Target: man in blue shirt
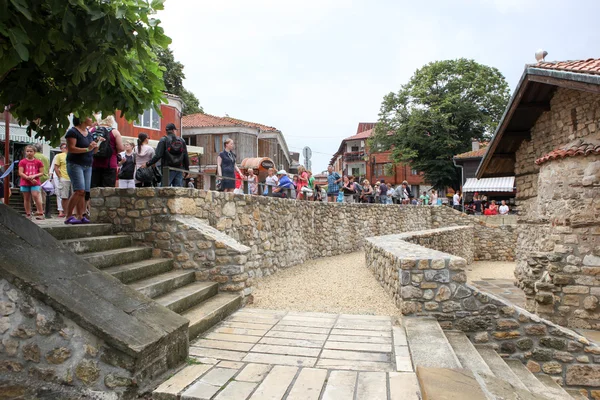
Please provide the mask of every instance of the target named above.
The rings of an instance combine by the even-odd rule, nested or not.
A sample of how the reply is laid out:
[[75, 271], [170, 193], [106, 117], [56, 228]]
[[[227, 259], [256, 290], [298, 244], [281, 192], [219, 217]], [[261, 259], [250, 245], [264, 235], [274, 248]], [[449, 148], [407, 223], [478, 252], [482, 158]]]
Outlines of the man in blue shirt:
[[278, 185], [273, 189], [271, 196], [274, 197], [284, 198], [287, 197], [285, 189], [289, 189], [293, 188], [293, 182], [289, 178], [287, 173], [284, 169], [277, 172], [278, 181]]

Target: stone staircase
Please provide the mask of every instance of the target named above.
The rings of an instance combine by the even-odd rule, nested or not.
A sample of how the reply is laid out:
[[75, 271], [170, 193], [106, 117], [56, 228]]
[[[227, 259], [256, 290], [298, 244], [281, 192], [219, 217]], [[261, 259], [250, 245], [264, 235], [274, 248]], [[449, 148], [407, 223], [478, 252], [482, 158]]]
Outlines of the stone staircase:
[[[25, 215], [25, 211], [23, 198], [19, 190], [20, 189], [11, 189], [11, 195], [9, 201], [9, 206], [21, 215]], [[48, 199], [50, 199], [50, 211], [53, 215], [57, 215], [57, 203], [56, 196], [49, 196]], [[35, 204], [32, 199], [31, 204], [32, 213], [35, 213]]]
[[53, 225], [44, 227], [47, 231], [66, 246], [91, 264], [116, 278], [162, 305], [189, 320], [189, 334], [190, 340], [205, 331], [240, 307], [242, 298], [238, 295], [218, 292], [218, 283], [196, 281], [195, 271], [174, 269], [172, 260], [164, 258], [152, 258], [152, 248], [135, 246], [130, 235], [113, 235], [111, 224], [89, 224], [87, 225]]
[[[503, 359], [490, 345], [473, 344], [462, 331], [443, 331], [437, 320], [430, 318], [404, 318], [403, 322], [412, 359], [420, 383], [423, 399], [434, 399], [443, 393], [448, 398], [453, 398], [452, 393], [459, 397], [473, 391], [472, 386], [479, 386], [481, 395], [467, 398], [510, 399], [536, 399], [567, 400], [587, 398], [576, 390], [565, 390], [546, 374], [534, 375], [518, 360]], [[465, 377], [464, 370], [471, 371], [473, 380]]]

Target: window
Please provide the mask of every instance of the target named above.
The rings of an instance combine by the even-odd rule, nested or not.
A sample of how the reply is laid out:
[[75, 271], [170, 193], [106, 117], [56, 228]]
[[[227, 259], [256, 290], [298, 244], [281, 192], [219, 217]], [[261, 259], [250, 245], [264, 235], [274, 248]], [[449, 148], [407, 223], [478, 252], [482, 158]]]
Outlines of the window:
[[414, 169], [412, 169], [411, 172], [412, 175], [417, 175], [419, 174], [418, 170]]
[[375, 165], [374, 174], [377, 178], [378, 177], [384, 176], [384, 168], [385, 164], [377, 164]]
[[352, 146], [351, 148], [351, 152], [357, 152], [359, 151], [359, 147], [357, 146]]
[[355, 177], [358, 177], [362, 175], [359, 167], [352, 167], [351, 170], [351, 175]]
[[133, 123], [136, 126], [152, 129], [160, 130], [160, 116], [154, 108], [146, 109], [143, 114], [139, 115], [137, 120]]
[[213, 136], [214, 144], [214, 150], [217, 154], [223, 151], [224, 151], [224, 142], [230, 137], [227, 135], [215, 135]]

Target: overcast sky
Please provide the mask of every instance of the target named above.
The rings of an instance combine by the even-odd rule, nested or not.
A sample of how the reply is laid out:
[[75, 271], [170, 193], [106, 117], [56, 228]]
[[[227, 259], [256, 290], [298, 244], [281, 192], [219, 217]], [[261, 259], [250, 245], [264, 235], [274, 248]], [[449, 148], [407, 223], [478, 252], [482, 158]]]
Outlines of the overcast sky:
[[313, 149], [313, 171], [323, 171], [343, 138], [355, 134], [358, 122], [376, 122], [383, 96], [407, 82], [416, 69], [431, 61], [464, 57], [498, 68], [506, 77], [512, 93], [527, 63], [534, 63], [534, 51], [541, 47], [549, 52], [547, 60], [598, 58], [600, 1], [596, 0], [431, 0], [427, 1], [385, 0], [167, 0], [159, 17], [166, 32], [173, 40], [171, 47], [177, 60], [185, 65], [185, 87], [195, 93], [207, 113], [252, 121], [276, 127], [283, 132], [290, 150], [300, 152], [305, 145]]

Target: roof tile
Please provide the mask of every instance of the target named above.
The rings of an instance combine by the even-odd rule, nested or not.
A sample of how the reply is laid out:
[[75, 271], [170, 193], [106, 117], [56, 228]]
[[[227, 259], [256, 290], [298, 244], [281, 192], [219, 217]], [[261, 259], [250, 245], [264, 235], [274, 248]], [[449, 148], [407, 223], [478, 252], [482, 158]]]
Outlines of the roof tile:
[[578, 139], [551, 152], [536, 160], [534, 164], [540, 165], [548, 161], [570, 157], [581, 156], [587, 156], [591, 154], [595, 154], [600, 155], [600, 139], [586, 138], [582, 139]]
[[193, 128], [204, 127], [223, 126], [232, 127], [241, 126], [246, 127], [259, 128], [265, 131], [278, 131], [278, 129], [276, 128], [252, 122], [245, 121], [229, 117], [218, 117], [213, 115], [200, 113], [184, 116], [182, 119], [182, 126], [185, 128]]
[[559, 61], [549, 62], [545, 61], [530, 65], [531, 67], [564, 71], [583, 73], [594, 74], [600, 74], [600, 59], [593, 59], [592, 58], [585, 60]]

